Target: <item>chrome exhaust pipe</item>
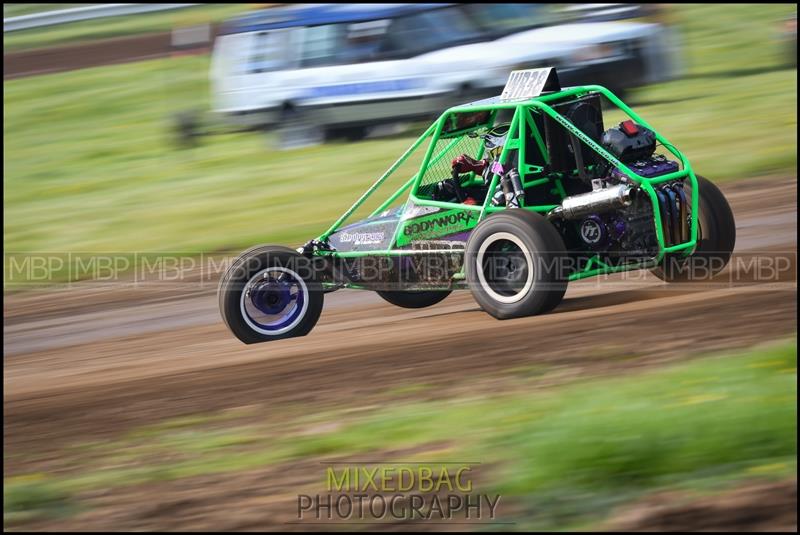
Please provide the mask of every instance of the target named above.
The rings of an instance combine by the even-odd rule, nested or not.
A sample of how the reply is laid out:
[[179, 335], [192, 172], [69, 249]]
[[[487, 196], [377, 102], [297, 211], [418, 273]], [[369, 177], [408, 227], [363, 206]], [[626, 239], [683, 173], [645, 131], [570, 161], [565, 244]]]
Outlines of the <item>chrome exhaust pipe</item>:
[[633, 200], [633, 187], [621, 184], [595, 190], [588, 193], [576, 195], [563, 199], [562, 204], [548, 212], [547, 217], [552, 219], [558, 217], [565, 219], [574, 219], [595, 213], [600, 213], [629, 206]]

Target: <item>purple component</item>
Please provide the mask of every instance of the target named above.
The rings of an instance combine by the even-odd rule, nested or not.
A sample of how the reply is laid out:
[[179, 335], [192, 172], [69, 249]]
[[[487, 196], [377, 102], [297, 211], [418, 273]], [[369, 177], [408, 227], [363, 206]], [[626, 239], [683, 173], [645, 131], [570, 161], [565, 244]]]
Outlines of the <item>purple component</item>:
[[492, 164], [491, 171], [493, 173], [503, 175], [504, 171], [502, 164], [496, 161]]
[[469, 237], [471, 232], [460, 232], [460, 233], [443, 236], [441, 239], [443, 240], [454, 241], [466, 242]]
[[[253, 289], [250, 298], [253, 306], [268, 317], [264, 319], [253, 318], [250, 313], [246, 312], [251, 321], [261, 328], [270, 331], [276, 331], [294, 322], [299, 316], [303, 308], [305, 297], [299, 282], [294, 276], [288, 275], [286, 280], [279, 281], [275, 280], [258, 283]], [[293, 288], [298, 288], [295, 294], [290, 293]]]
[[626, 229], [626, 225], [624, 220], [620, 219], [615, 219], [612, 226], [614, 235], [614, 239], [619, 240], [625, 233]]
[[[627, 165], [635, 173], [646, 178], [652, 178], [674, 172], [679, 170], [679, 166], [677, 162], [667, 159], [662, 155], [658, 155], [644, 160], [640, 160]], [[612, 170], [612, 177], [619, 179], [627, 178], [619, 169]]]
[[261, 283], [254, 287], [251, 293], [251, 300], [256, 308], [265, 314], [273, 315], [278, 314], [286, 308], [292, 298], [290, 291], [292, 286], [276, 281], [270, 281]]

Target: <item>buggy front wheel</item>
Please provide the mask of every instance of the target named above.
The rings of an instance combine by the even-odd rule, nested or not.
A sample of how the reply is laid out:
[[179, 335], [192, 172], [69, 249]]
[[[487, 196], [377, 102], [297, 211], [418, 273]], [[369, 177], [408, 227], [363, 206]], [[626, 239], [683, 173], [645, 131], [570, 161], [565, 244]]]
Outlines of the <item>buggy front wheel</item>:
[[306, 335], [318, 321], [323, 305], [323, 292], [320, 284], [314, 280], [311, 262], [294, 250], [279, 246], [260, 246], [244, 252], [235, 260], [220, 281], [218, 295], [220, 310], [224, 322], [235, 336], [244, 343], [250, 344]]
[[542, 215], [522, 209], [509, 209], [491, 216], [477, 226], [468, 240], [465, 253], [466, 279], [475, 299], [484, 310], [496, 318], [503, 319], [544, 313], [556, 307], [562, 299], [567, 287], [566, 264], [568, 257], [563, 240], [554, 227]]

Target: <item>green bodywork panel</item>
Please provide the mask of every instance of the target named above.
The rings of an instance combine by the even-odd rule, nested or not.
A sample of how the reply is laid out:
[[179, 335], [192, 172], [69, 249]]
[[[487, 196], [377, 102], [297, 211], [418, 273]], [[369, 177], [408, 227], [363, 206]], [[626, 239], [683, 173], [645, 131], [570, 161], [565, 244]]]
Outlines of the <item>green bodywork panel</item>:
[[414, 240], [433, 239], [470, 230], [476, 226], [479, 221], [479, 214], [475, 211], [459, 209], [452, 209], [439, 212], [429, 215], [403, 221], [398, 230], [396, 241], [396, 245], [400, 247], [410, 244]]

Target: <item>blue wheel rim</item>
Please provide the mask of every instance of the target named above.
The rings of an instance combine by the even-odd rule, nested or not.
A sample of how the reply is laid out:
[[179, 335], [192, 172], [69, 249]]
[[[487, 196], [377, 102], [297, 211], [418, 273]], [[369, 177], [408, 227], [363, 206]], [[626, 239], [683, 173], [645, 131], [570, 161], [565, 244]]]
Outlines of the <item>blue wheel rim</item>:
[[308, 304], [308, 290], [306, 285], [296, 273], [288, 269], [280, 267], [265, 268], [255, 275], [248, 281], [243, 290], [240, 303], [243, 317], [250, 327], [263, 334], [272, 335], [277, 335], [285, 333], [298, 324], [304, 315]]

